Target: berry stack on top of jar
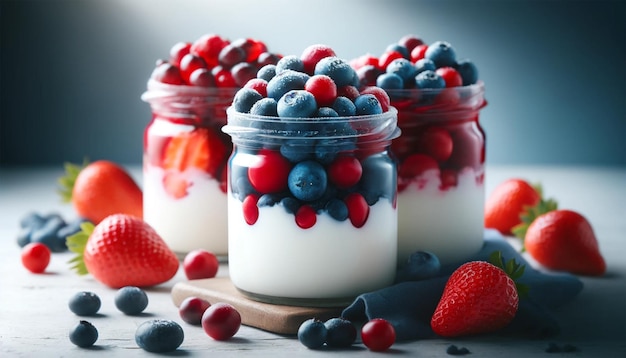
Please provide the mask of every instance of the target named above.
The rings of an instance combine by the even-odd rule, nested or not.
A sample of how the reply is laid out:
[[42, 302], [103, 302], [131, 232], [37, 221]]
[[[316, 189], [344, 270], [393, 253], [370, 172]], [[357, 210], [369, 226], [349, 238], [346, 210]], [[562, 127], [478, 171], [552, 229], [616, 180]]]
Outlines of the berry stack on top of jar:
[[398, 160], [398, 243], [399, 265], [407, 260], [411, 253], [419, 250], [431, 252], [438, 256], [443, 264], [460, 262], [479, 250], [483, 242], [485, 136], [479, 122], [479, 112], [486, 104], [484, 97], [484, 84], [478, 80], [478, 70], [471, 60], [459, 57], [451, 43], [438, 41], [426, 45], [418, 36], [408, 35], [388, 46], [380, 56], [368, 54], [352, 60], [351, 65], [357, 72], [361, 88], [375, 85], [385, 90], [398, 111], [398, 123], [403, 135], [392, 143], [392, 150]]

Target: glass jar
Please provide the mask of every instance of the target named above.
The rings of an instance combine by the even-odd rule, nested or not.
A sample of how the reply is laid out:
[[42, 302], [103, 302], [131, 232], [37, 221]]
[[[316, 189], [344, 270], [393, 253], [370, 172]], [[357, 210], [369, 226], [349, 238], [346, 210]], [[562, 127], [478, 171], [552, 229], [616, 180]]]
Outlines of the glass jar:
[[485, 134], [479, 123], [479, 112], [486, 104], [484, 97], [484, 84], [481, 82], [473, 85], [455, 88], [420, 90], [388, 90], [392, 105], [398, 109], [398, 124], [402, 131], [402, 136], [392, 144], [392, 150], [398, 160], [398, 209], [399, 213], [398, 262], [402, 265], [414, 251], [428, 251], [437, 255], [442, 264], [454, 263], [462, 261], [478, 251], [483, 244], [484, 210]]
[[243, 114], [228, 108], [228, 125], [222, 129], [233, 137], [234, 148], [229, 163], [228, 193], [229, 227], [229, 271], [232, 282], [245, 295], [255, 300], [280, 304], [312, 306], [341, 306], [349, 303], [359, 294], [384, 287], [393, 283], [396, 270], [397, 246], [397, 168], [388, 150], [392, 139], [398, 137], [397, 112], [393, 108], [383, 114], [337, 118], [316, 118], [290, 119]]
[[208, 88], [165, 84], [151, 79], [142, 99], [151, 105], [152, 119], [145, 130], [144, 137], [143, 172], [143, 194], [144, 220], [156, 230], [172, 250], [181, 257], [194, 249], [206, 249], [224, 260], [228, 252], [226, 182], [228, 157], [232, 151], [231, 138], [220, 130], [226, 123], [226, 109], [232, 101], [236, 88]]

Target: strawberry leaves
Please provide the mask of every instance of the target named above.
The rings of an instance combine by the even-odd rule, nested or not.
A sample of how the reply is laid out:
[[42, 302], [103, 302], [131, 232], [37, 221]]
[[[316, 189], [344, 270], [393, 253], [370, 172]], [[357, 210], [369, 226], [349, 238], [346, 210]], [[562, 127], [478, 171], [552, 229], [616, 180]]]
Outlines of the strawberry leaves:
[[[533, 206], [525, 206], [520, 218], [522, 222], [512, 228], [513, 235], [519, 238], [523, 241], [529, 226], [538, 216], [557, 209], [559, 204], [552, 198], [544, 199], [543, 196], [541, 184], [534, 184], [533, 186], [541, 198], [537, 205]], [[524, 244], [522, 246], [521, 252], [525, 251]]]
[[518, 279], [522, 277], [524, 273], [526, 266], [518, 263], [513, 259], [506, 261], [503, 257], [501, 251], [495, 251], [490, 254], [489, 258], [489, 262], [495, 266], [503, 270], [514, 282], [519, 296], [522, 298], [527, 296], [530, 288], [526, 285], [518, 282]]
[[67, 237], [66, 242], [68, 249], [77, 254], [67, 263], [71, 264], [71, 268], [79, 275], [85, 275], [89, 273], [84, 261], [84, 252], [89, 238], [95, 227], [91, 222], [85, 222], [80, 225], [81, 231], [71, 236]]
[[58, 192], [61, 197], [62, 202], [67, 203], [71, 202], [73, 191], [73, 189], [76, 179], [81, 171], [89, 164], [88, 158], [85, 158], [82, 165], [66, 162], [64, 165], [65, 175], [59, 178], [57, 182], [58, 182], [59, 186]]

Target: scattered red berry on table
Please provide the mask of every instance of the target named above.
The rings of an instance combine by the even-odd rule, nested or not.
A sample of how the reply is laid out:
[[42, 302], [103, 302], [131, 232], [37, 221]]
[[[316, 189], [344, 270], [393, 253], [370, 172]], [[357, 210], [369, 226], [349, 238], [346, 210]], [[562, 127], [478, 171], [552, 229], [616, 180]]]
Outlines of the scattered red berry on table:
[[22, 248], [21, 255], [21, 260], [24, 267], [33, 273], [43, 273], [47, 267], [50, 261], [51, 255], [51, 251], [45, 244], [41, 243], [29, 243]]
[[361, 338], [365, 346], [372, 351], [384, 351], [391, 347], [395, 343], [396, 335], [393, 325], [387, 320], [379, 318], [375, 318], [366, 323], [361, 330]]
[[183, 261], [183, 268], [187, 278], [191, 280], [198, 279], [212, 278], [215, 277], [219, 268], [219, 262], [216, 256], [212, 253], [203, 249], [197, 249], [187, 253]]
[[182, 319], [187, 323], [194, 325], [201, 325], [202, 317], [205, 311], [210, 307], [210, 303], [206, 300], [198, 297], [191, 296], [184, 299], [181, 303], [179, 307], [179, 314]]
[[221, 341], [227, 340], [234, 336], [240, 328], [241, 322], [241, 317], [239, 313], [232, 305], [223, 302], [219, 302], [210, 306], [204, 313], [202, 317], [201, 324], [207, 335], [216, 340]]

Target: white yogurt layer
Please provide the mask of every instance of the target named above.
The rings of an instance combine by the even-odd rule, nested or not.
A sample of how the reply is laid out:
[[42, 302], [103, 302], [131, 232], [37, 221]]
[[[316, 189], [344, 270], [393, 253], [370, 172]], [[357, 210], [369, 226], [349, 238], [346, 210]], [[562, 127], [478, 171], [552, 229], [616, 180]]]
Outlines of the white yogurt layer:
[[204, 249], [220, 256], [225, 256], [228, 252], [227, 211], [227, 203], [226, 194], [219, 188], [219, 182], [204, 172], [194, 169], [188, 170], [181, 174], [192, 184], [188, 189], [188, 195], [179, 199], [175, 199], [166, 193], [163, 184], [164, 171], [158, 167], [145, 164], [143, 174], [143, 210], [144, 220], [153, 227], [173, 251], [180, 254], [184, 254], [196, 249]]
[[458, 178], [458, 185], [444, 190], [440, 190], [440, 178], [437, 172], [427, 173], [423, 179], [420, 186], [415, 182], [398, 194], [398, 261], [401, 265], [405, 263], [411, 253], [419, 250], [432, 252], [438, 257], [442, 264], [453, 263], [465, 259], [476, 252], [482, 247], [483, 239], [484, 215], [484, 185], [482, 180], [477, 181], [475, 171], [468, 169], [460, 172]]
[[228, 195], [229, 225], [229, 270], [231, 279], [235, 286], [252, 294], [297, 299], [322, 299], [347, 298], [388, 286], [393, 282], [396, 269], [397, 245], [397, 212], [387, 200], [381, 200], [371, 208], [367, 222], [360, 228], [355, 228], [348, 219], [340, 223], [324, 213], [317, 216], [316, 224], [308, 229], [301, 229], [295, 222], [295, 216], [286, 212], [280, 204], [260, 208], [257, 222], [250, 226], [244, 221], [242, 203], [231, 195]]

